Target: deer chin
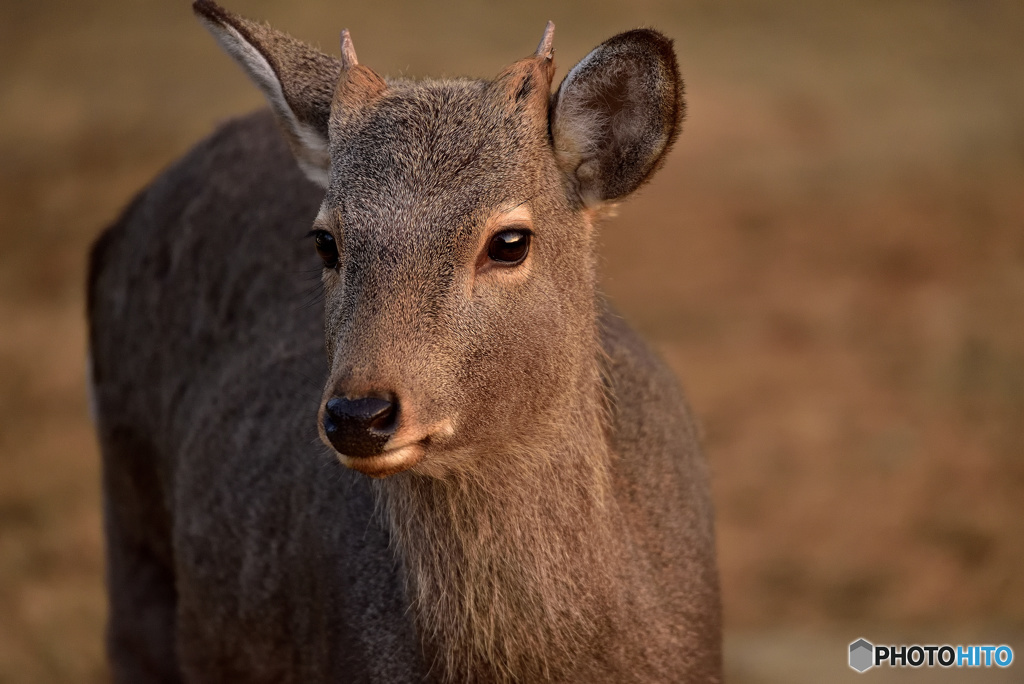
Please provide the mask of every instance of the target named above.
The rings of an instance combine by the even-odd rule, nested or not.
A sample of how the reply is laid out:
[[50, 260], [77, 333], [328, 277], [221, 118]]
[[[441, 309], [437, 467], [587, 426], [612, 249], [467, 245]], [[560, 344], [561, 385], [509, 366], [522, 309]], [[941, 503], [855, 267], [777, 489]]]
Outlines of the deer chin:
[[425, 453], [424, 445], [419, 441], [395, 448], [388, 449], [377, 455], [366, 457], [353, 457], [338, 453], [338, 457], [342, 464], [365, 475], [375, 478], [384, 478], [401, 472], [413, 467], [419, 463]]

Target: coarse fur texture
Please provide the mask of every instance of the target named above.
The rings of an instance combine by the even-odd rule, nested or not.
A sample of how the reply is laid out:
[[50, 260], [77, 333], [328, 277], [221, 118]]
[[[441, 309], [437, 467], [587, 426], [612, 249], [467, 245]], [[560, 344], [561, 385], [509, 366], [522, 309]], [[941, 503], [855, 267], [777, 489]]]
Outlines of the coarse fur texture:
[[[490, 80], [386, 80], [359, 63], [346, 33], [340, 61], [201, 0], [196, 13], [267, 94], [281, 137], [268, 114], [229, 123], [146, 189], [92, 250], [89, 294], [90, 336], [104, 479], [111, 617], [108, 641], [115, 681], [720, 682], [720, 614], [708, 478], [689, 410], [672, 374], [614, 313], [597, 291], [593, 215], [646, 182], [671, 147], [682, 115], [682, 86], [669, 40], [649, 29], [626, 32], [603, 43], [571, 71], [553, 97], [552, 24], [535, 52]], [[324, 408], [333, 397], [389, 396], [399, 408], [394, 430], [376, 456], [325, 451]], [[318, 262], [302, 235], [311, 227], [337, 244], [337, 259], [322, 269], [323, 318], [287, 285]], [[528, 255], [513, 267], [488, 258], [489, 240], [509, 230], [531, 235]]]

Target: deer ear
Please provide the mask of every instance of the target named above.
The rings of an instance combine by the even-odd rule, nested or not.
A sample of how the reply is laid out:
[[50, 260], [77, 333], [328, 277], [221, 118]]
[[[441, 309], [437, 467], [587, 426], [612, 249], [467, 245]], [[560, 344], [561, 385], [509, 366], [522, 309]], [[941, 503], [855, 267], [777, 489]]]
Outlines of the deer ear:
[[596, 48], [571, 70], [559, 87], [551, 114], [551, 131], [559, 166], [573, 181], [583, 202], [589, 206], [622, 198], [641, 186], [660, 165], [678, 134], [684, 111], [683, 87], [671, 41], [655, 30], [637, 29], [613, 37]]
[[326, 187], [329, 162], [328, 147], [328, 126], [333, 95], [341, 70], [341, 62], [281, 32], [230, 13], [209, 0], [196, 0], [193, 5], [196, 15], [222, 46], [243, 68], [264, 94], [284, 131], [300, 167], [313, 182]]

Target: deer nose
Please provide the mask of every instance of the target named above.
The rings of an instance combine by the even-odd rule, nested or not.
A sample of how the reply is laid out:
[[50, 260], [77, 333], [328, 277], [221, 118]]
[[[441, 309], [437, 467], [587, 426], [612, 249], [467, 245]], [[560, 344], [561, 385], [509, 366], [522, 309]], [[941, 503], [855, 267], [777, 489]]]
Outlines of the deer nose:
[[338, 452], [350, 457], [368, 457], [380, 454], [385, 444], [395, 430], [398, 407], [397, 402], [386, 398], [365, 396], [352, 399], [341, 397], [333, 397], [326, 402], [322, 421], [325, 434], [330, 442]]

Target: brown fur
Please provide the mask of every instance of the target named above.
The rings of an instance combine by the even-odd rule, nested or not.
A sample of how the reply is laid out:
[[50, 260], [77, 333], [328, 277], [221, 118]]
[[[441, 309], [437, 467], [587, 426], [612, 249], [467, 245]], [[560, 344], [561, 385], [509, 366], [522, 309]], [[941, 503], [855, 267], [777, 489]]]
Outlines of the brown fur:
[[[621, 34], [600, 45], [552, 95], [551, 26], [535, 55], [515, 63], [492, 81], [386, 81], [356, 62], [351, 44], [333, 83], [304, 63], [328, 64], [298, 43], [200, 0], [196, 12], [264, 90], [305, 172], [326, 189], [314, 228], [331, 234], [341, 249], [337, 267], [323, 269], [325, 376], [321, 405], [333, 396], [389, 392], [401, 405], [397, 430], [385, 447], [386, 466], [337, 453], [344, 463], [383, 480], [341, 478], [336, 491], [317, 483], [314, 495], [298, 495], [308, 476], [285, 476], [281, 469], [302, 470], [302, 455], [275, 456], [273, 425], [313, 425], [304, 405], [278, 398], [264, 373], [241, 377], [224, 400], [225, 387], [196, 375], [184, 391], [213, 407], [177, 424], [192, 452], [157, 445], [175, 478], [137, 481], [161, 489], [171, 503], [156, 544], [176, 573], [179, 656], [186, 674], [234, 672], [255, 680], [260, 649], [240, 647], [227, 606], [257, 600], [232, 568], [230, 545], [212, 558], [216, 582], [201, 567], [194, 550], [232, 534], [259, 547], [292, 549], [291, 556], [268, 562], [262, 583], [279, 599], [260, 604], [292, 621], [308, 607], [295, 576], [306, 547], [282, 541], [282, 533], [347, 539], [361, 527], [390, 539], [399, 567], [378, 550], [328, 543], [320, 553], [363, 569], [343, 583], [318, 578], [318, 591], [335, 592], [340, 606], [358, 600], [380, 608], [379, 619], [328, 611], [321, 634], [368, 634], [367, 651], [350, 651], [371, 664], [348, 667], [336, 663], [353, 639], [313, 652], [294, 640], [306, 631], [247, 632], [301, 663], [274, 676], [319, 681], [339, 676], [368, 681], [477, 681], [720, 681], [720, 623], [711, 506], [706, 472], [684, 397], [669, 372], [613, 313], [597, 292], [592, 218], [647, 180], [667, 154], [682, 117], [682, 86], [669, 40], [649, 29]], [[101, 401], [101, 441], [126, 409], [118, 407], [132, 374], [113, 383], [133, 357], [112, 350], [129, 333], [112, 331], [116, 303], [144, 298], [145, 287], [126, 290], [128, 244], [143, 237], [146, 216], [192, 216], [165, 192], [151, 190], [95, 258], [92, 319]], [[288, 299], [279, 294], [261, 297], [257, 316], [236, 319], [195, 349], [229, 367], [261, 358], [267, 349], [310, 349], [307, 324], [281, 327], [262, 345], [261, 318], [283, 315]], [[299, 191], [293, 180], [236, 173], [238, 188], [218, 199], [212, 179], [188, 203], [223, 204], [229, 217], [246, 208], [245, 198], [260, 198], [255, 218], [212, 222], [269, 242], [276, 227], [270, 215]], [[248, 146], [267, 170], [274, 153], [258, 127], [247, 125], [198, 151], [180, 172], [219, 177], [216, 155]], [[486, 243], [512, 216], [528, 216], [533, 242], [523, 265], [490, 267]], [[194, 262], [203, 276], [175, 285], [175, 302], [206, 301], [203, 287], [222, 291], [218, 251], [205, 248]], [[269, 258], [284, 262], [290, 250], [242, 248], [225, 273], [244, 272], [251, 287], [264, 282]], [[291, 497], [318, 512], [351, 500], [349, 512], [328, 522], [292, 507], [278, 525], [257, 492]], [[229, 415], [256, 431], [246, 444], [197, 461]], [[386, 657], [410, 626], [382, 606], [409, 605], [418, 658]], [[176, 343], [167, 347], [168, 364], [150, 362], [148, 374], [181, 366]], [[170, 313], [147, 312], [170, 336], [179, 335]], [[372, 493], [380, 518], [370, 524], [363, 504]], [[173, 245], [179, 221], [153, 234]], [[232, 487], [229, 472], [259, 488]], [[133, 558], [112, 541], [112, 559]], [[330, 161], [311, 168], [321, 146]], [[115, 611], [113, 631], [129, 619]], [[225, 517], [232, 508], [250, 511], [239, 518]]]

